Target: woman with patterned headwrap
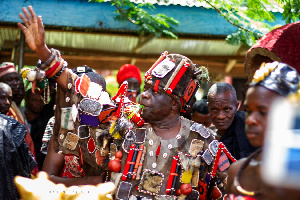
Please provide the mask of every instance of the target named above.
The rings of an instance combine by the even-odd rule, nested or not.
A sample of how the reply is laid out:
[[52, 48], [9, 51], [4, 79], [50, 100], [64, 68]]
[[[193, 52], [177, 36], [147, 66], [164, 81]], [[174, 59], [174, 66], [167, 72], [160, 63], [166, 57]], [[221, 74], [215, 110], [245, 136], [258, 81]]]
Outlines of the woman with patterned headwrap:
[[260, 162], [261, 164], [262, 150], [267, 126], [268, 116], [272, 104], [276, 99], [288, 96], [290, 94], [298, 92], [299, 76], [296, 70], [287, 64], [275, 62], [272, 63], [262, 64], [259, 70], [256, 71], [249, 88], [246, 94], [246, 98], [244, 103], [246, 112], [246, 134], [251, 144], [259, 149], [246, 158], [242, 159], [231, 165], [228, 172], [228, 183], [225, 191], [230, 195], [223, 199], [229, 200], [240, 199], [248, 200], [259, 199], [282, 199], [275, 190], [271, 191], [269, 186], [266, 185], [261, 179]]

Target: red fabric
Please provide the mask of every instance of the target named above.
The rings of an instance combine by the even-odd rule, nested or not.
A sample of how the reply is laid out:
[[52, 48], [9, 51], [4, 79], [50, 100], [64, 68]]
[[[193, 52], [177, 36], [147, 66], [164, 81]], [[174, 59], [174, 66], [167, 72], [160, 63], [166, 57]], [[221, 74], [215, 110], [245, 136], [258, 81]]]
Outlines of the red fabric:
[[160, 80], [156, 80], [155, 86], [154, 87], [154, 91], [157, 92], [158, 92]]
[[169, 87], [167, 91], [168, 94], [171, 94], [174, 89], [175, 88], [177, 84], [180, 80], [187, 69], [189, 67], [190, 63], [186, 62], [185, 61], [184, 65], [179, 71], [176, 75], [174, 79]]
[[79, 159], [79, 158], [75, 156], [70, 154], [66, 154], [65, 157], [65, 161], [64, 170], [63, 168], [61, 175], [60, 173], [60, 177], [70, 178], [74, 178], [83, 177], [85, 176], [85, 174], [78, 161]]
[[290, 65], [295, 68], [299, 73], [300, 71], [300, 22], [297, 22], [293, 23], [287, 24], [279, 28], [275, 29], [268, 33], [257, 42], [248, 50], [247, 55], [252, 50], [256, 48], [265, 48], [270, 51], [276, 54], [281, 60], [281, 62], [283, 62]]
[[139, 68], [134, 65], [128, 64], [124, 64], [119, 70], [117, 74], [117, 81], [119, 84], [120, 86], [126, 79], [131, 78], [136, 78], [139, 82], [141, 85], [141, 76]]

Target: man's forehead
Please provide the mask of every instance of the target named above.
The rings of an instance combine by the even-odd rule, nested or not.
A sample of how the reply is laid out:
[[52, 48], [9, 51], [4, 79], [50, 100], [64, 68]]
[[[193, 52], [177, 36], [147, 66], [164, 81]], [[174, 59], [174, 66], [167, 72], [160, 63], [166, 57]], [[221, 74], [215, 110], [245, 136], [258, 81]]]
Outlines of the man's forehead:
[[213, 104], [217, 105], [221, 104], [220, 105], [228, 106], [226, 105], [234, 105], [236, 101], [234, 99], [232, 95], [228, 95], [220, 94], [219, 95], [215, 95], [210, 97], [208, 105], [213, 105]]
[[226, 92], [218, 93], [211, 94], [209, 97], [209, 101], [214, 100], [222, 100], [220, 99], [231, 101], [235, 101], [235, 96], [231, 93], [233, 92], [227, 91]]
[[126, 80], [126, 81], [135, 83], [135, 82], [139, 83], [139, 82], [136, 78], [132, 77], [131, 77], [127, 79]]
[[1, 95], [8, 94], [12, 93], [12, 92], [11, 88], [3, 85], [1, 86], [0, 87], [0, 93]]

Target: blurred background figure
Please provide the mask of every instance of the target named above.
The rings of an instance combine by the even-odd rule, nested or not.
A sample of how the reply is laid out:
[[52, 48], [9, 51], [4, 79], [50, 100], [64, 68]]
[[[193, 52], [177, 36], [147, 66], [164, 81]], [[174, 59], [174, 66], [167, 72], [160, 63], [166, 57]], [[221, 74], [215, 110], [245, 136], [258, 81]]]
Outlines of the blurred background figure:
[[[20, 76], [16, 70], [14, 64], [10, 62], [3, 62], [0, 67], [0, 82], [4, 82], [10, 86], [13, 94], [13, 99], [14, 99], [15, 95], [16, 97], [20, 91], [20, 85], [21, 81], [20, 80]], [[25, 139], [26, 142], [32, 155], [36, 156], [34, 145], [29, 130], [30, 130], [27, 126], [26, 119], [22, 112], [19, 108], [14, 100], [12, 101], [9, 111], [7, 115], [12, 117], [21, 123], [25, 125], [27, 129], [27, 133]], [[37, 173], [38, 169], [36, 167], [32, 173], [33, 176]]]
[[42, 99], [40, 91], [37, 89], [36, 88], [35, 93], [32, 93], [31, 89], [30, 89], [26, 91], [25, 98], [25, 115], [28, 121], [28, 126], [30, 130], [33, 121], [38, 118], [43, 108], [44, 104], [43, 100]]
[[41, 170], [45, 158], [45, 154], [44, 154], [40, 151], [42, 144], [42, 139], [48, 122], [51, 117], [54, 116], [54, 112], [53, 108], [54, 104], [54, 100], [55, 95], [51, 94], [51, 99], [49, 103], [44, 105], [43, 98], [42, 100], [41, 92], [37, 88], [33, 94], [31, 89], [30, 89], [26, 91], [25, 100], [25, 115], [27, 119], [28, 125], [30, 129], [30, 133], [36, 150], [36, 156], [39, 170]]
[[5, 114], [7, 114], [11, 105], [12, 99], [12, 91], [10, 87], [10, 86], [5, 83], [1, 82], [0, 85], [0, 113]]
[[207, 102], [207, 100], [205, 99], [201, 99], [200, 101], [196, 101], [193, 105], [192, 107], [191, 120], [193, 120], [195, 122], [202, 124], [206, 127], [208, 127], [212, 125], [212, 121], [211, 117], [209, 113]]
[[141, 74], [139, 68], [134, 65], [128, 64], [124, 64], [119, 70], [117, 74], [117, 81], [119, 85], [119, 86], [125, 81], [129, 82], [128, 83], [127, 97], [132, 101], [134, 102], [138, 102], [139, 97], [140, 93], [141, 79]]
[[22, 112], [25, 117], [24, 110], [26, 108], [22, 107], [21, 103], [25, 96], [25, 89], [23, 79], [21, 76], [19, 76], [20, 80], [19, 88], [19, 92], [17, 94], [13, 95], [13, 100]]

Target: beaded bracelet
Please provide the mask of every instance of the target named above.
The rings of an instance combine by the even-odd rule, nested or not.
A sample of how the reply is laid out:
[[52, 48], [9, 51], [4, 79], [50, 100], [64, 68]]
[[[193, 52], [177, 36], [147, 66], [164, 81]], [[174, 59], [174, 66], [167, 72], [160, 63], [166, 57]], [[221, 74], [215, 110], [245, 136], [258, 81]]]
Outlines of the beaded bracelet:
[[[46, 76], [48, 77], [46, 78], [51, 78], [55, 75], [62, 69], [63, 65], [64, 59], [60, 59], [62, 60], [59, 62], [59, 64], [53, 72], [49, 75]], [[47, 74], [47, 71], [46, 73]]]
[[61, 69], [57, 74], [56, 72], [56, 76], [55, 74], [52, 78], [48, 78], [52, 81], [55, 81], [62, 73], [67, 67], [68, 65], [66, 61], [64, 61], [63, 67]]
[[40, 60], [39, 59], [37, 67], [45, 71], [45, 69], [48, 69], [50, 65], [55, 59], [55, 55], [51, 54], [50, 58], [44, 63]]
[[57, 62], [50, 68], [50, 69], [45, 72], [47, 77], [52, 76], [50, 75], [54, 73], [52, 72], [55, 72], [57, 68], [59, 68], [60, 65], [62, 65], [62, 60], [61, 60]]
[[39, 59], [37, 67], [43, 69], [45, 71], [49, 70], [50, 66], [53, 62], [55, 60], [56, 62], [59, 61], [61, 56], [59, 51], [55, 49], [51, 48], [51, 55], [49, 59], [44, 63], [42, 63]]

